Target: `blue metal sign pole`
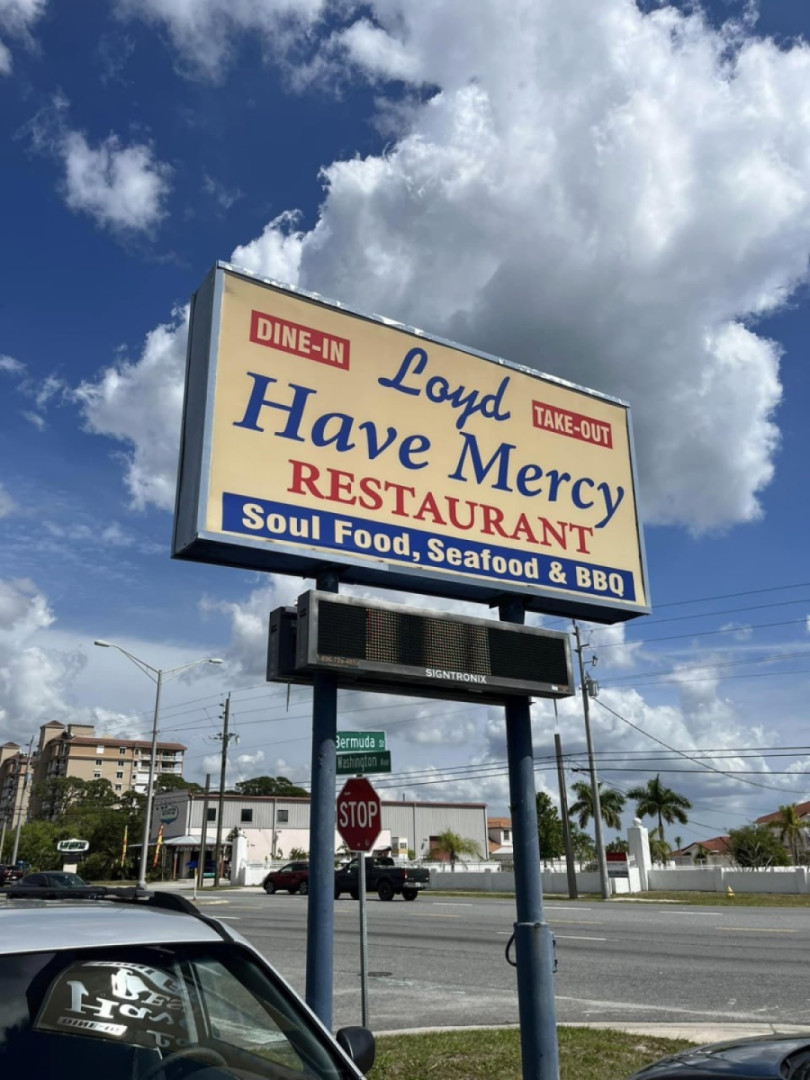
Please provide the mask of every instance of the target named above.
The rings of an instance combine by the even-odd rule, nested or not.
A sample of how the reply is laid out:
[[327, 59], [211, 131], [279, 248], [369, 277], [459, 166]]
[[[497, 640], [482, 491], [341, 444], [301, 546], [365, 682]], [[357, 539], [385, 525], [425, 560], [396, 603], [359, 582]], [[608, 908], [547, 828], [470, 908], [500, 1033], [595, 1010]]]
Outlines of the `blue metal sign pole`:
[[[523, 1080], [559, 1080], [558, 1049], [553, 984], [554, 946], [550, 928], [544, 920], [529, 697], [509, 697], [505, 709], [511, 815], [512, 819], [517, 920], [514, 925]], [[523, 624], [525, 613], [522, 602], [518, 598], [506, 600], [499, 606], [501, 621]]]
[[[336, 823], [336, 793], [337, 674], [326, 671], [318, 671], [314, 674], [311, 785], [311, 806], [306, 968], [306, 1001], [327, 1028], [332, 1028], [334, 898], [334, 843]], [[319, 573], [316, 584], [319, 591], [338, 593], [339, 575], [337, 569], [329, 568]]]

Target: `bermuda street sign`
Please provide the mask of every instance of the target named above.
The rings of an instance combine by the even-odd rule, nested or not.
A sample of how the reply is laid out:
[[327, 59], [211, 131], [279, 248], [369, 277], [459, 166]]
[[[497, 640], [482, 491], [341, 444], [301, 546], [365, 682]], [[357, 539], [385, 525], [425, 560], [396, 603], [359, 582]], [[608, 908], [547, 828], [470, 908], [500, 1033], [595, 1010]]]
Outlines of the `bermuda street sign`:
[[391, 773], [391, 755], [389, 751], [376, 751], [378, 752], [354, 753], [343, 753], [337, 755], [337, 775], [380, 773]]
[[385, 732], [338, 731], [337, 733], [336, 752], [341, 753], [368, 751], [384, 751], [386, 747], [386, 737]]

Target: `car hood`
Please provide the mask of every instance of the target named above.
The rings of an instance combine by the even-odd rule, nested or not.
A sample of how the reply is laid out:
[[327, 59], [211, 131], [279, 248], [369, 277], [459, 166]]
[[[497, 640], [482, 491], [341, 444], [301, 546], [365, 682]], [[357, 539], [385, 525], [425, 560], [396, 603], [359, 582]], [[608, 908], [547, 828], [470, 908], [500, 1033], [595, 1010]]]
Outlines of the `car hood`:
[[722, 1042], [683, 1051], [653, 1064], [635, 1074], [632, 1080], [661, 1080], [665, 1077], [675, 1077], [687, 1080], [691, 1076], [748, 1076], [761, 1080], [772, 1077], [782, 1080], [791, 1074], [781, 1068], [785, 1059], [798, 1055], [796, 1065], [801, 1061], [810, 1060], [810, 1034], [803, 1036], [766, 1036]]

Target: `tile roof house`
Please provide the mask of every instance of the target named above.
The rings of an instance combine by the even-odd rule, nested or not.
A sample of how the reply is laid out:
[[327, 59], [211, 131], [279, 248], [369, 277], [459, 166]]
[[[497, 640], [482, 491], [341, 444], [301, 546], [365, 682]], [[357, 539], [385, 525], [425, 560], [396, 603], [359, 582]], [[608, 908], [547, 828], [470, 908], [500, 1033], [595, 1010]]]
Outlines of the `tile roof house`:
[[513, 846], [512, 818], [499, 817], [487, 817], [488, 852], [490, 859], [512, 860], [514, 855]]

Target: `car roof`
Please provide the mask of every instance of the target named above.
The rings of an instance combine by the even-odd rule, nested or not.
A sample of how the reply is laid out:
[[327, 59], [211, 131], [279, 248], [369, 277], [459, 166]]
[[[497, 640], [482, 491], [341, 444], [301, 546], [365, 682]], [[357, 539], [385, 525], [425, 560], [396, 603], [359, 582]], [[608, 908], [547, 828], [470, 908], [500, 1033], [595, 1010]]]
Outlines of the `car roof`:
[[216, 929], [197, 917], [181, 912], [100, 900], [56, 900], [8, 899], [0, 902], [0, 954], [139, 944], [155, 944], [189, 942], [222, 942], [222, 937]]

